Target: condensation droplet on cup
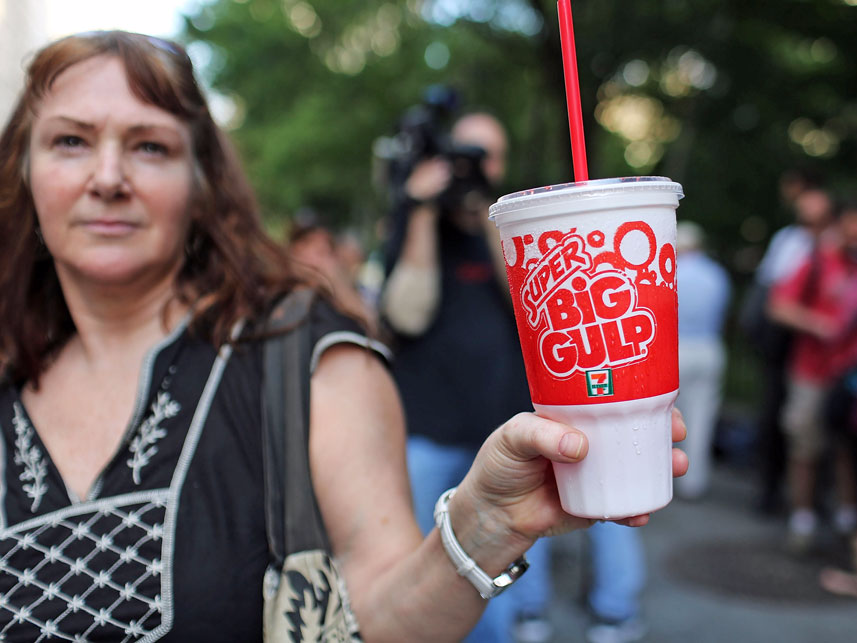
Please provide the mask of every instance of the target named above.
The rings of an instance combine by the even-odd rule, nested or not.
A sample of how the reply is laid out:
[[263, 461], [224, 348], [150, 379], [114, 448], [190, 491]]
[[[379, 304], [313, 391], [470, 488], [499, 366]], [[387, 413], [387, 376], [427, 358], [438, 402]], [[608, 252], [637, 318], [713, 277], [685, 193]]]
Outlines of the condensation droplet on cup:
[[636, 450], [636, 454], [639, 455], [641, 455], [641, 451], [638, 447]]

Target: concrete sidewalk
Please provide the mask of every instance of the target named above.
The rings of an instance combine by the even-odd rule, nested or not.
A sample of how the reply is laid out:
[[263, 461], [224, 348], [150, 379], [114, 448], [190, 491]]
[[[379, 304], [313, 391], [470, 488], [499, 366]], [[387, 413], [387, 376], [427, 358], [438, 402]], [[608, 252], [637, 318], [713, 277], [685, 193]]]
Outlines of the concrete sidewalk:
[[[846, 563], [845, 543], [826, 535], [816, 553], [798, 559], [784, 552], [785, 518], [762, 517], [752, 509], [756, 491], [752, 470], [717, 467], [712, 490], [704, 499], [694, 502], [674, 500], [670, 506], [654, 515], [649, 525], [640, 530], [646, 549], [649, 577], [643, 600], [643, 617], [649, 629], [645, 641], [653, 643], [857, 643], [857, 600], [830, 596], [818, 588], [816, 576], [824, 564]], [[586, 538], [578, 532], [555, 538], [553, 551], [555, 596], [550, 613], [555, 629], [554, 643], [582, 641], [587, 619], [583, 604], [588, 566]]]

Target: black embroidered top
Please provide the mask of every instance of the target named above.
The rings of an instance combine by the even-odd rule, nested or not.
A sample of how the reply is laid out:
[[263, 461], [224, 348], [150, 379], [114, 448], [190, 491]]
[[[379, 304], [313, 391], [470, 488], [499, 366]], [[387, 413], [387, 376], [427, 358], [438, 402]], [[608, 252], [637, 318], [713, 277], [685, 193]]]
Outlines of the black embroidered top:
[[[95, 641], [253, 642], [262, 639], [262, 580], [269, 559], [265, 530], [261, 449], [261, 343], [241, 343], [218, 351], [180, 327], [151, 351], [145, 359], [133, 417], [116, 454], [101, 473], [87, 499], [81, 501], [68, 490], [26, 412], [16, 387], [0, 387], [0, 603], [0, 641], [31, 642], [48, 640]], [[356, 324], [318, 304], [312, 312], [316, 355], [340, 342], [368, 343]]]

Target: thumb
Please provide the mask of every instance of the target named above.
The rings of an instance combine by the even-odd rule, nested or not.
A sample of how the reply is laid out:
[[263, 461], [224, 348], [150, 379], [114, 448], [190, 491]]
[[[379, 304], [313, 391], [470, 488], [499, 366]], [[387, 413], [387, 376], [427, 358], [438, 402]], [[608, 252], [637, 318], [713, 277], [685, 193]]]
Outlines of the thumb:
[[556, 462], [570, 463], [577, 462], [584, 458], [588, 451], [588, 440], [582, 432], [568, 425], [541, 417], [533, 413], [521, 413], [509, 420], [499, 431], [501, 446], [507, 456], [514, 460], [525, 461], [540, 456]]

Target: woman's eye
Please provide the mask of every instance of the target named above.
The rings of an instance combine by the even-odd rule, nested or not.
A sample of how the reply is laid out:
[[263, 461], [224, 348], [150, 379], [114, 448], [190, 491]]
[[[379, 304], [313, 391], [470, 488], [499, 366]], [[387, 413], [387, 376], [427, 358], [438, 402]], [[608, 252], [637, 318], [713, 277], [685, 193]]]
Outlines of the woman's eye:
[[59, 147], [72, 149], [81, 147], [86, 143], [81, 137], [73, 135], [60, 135], [54, 139], [54, 144]]
[[167, 155], [168, 151], [167, 147], [162, 144], [150, 141], [146, 141], [139, 144], [138, 147], [139, 150], [147, 154], [158, 155]]

